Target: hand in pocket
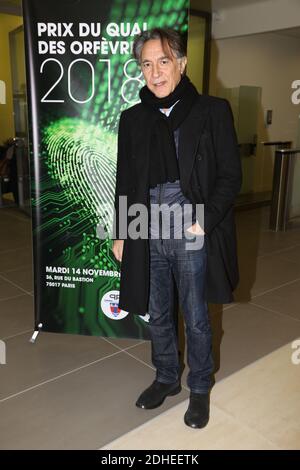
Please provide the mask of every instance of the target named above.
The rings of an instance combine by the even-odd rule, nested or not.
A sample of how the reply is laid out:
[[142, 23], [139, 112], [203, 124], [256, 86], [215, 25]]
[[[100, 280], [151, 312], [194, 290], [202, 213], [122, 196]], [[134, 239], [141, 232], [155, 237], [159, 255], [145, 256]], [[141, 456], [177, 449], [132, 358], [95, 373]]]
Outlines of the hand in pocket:
[[197, 235], [205, 235], [205, 233], [197, 221], [197, 222], [187, 229], [188, 232]]

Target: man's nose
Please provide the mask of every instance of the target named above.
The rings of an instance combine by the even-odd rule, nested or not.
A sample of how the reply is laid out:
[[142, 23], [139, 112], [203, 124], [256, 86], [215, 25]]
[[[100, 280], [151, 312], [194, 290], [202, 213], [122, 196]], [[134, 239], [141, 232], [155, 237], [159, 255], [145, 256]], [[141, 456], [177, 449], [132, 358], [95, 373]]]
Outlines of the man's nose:
[[154, 64], [152, 69], [152, 73], [153, 77], [158, 77], [160, 74], [160, 68], [158, 64]]

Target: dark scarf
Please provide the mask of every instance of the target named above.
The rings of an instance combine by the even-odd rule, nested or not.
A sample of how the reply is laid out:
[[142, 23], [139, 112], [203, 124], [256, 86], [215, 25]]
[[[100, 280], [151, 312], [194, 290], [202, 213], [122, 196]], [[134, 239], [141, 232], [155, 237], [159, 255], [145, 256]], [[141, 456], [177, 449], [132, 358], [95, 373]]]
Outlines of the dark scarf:
[[[180, 179], [178, 163], [174, 138], [174, 131], [178, 128], [188, 115], [199, 94], [189, 79], [185, 74], [173, 91], [167, 96], [163, 98], [157, 98], [146, 85], [140, 90], [139, 94], [142, 104], [149, 111], [150, 139], [150, 144], [149, 153], [150, 157], [149, 174], [149, 186], [154, 187], [158, 184], [164, 183], [168, 181], [173, 182]], [[158, 109], [162, 108], [169, 108], [176, 103], [168, 117]]]

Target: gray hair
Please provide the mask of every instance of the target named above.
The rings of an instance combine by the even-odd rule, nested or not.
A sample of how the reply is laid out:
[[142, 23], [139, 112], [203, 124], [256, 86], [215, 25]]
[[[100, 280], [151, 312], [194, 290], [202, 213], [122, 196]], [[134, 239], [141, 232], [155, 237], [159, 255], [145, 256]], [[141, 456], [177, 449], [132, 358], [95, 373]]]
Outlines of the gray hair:
[[[169, 53], [168, 49], [166, 46], [167, 44], [176, 58], [181, 58], [187, 56], [186, 49], [186, 44], [182, 36], [177, 30], [169, 28], [154, 28], [150, 30], [143, 31], [135, 37], [133, 44], [133, 56], [141, 66], [141, 58], [142, 50], [144, 45], [148, 40], [155, 39], [160, 39], [164, 52], [168, 57]], [[183, 73], [185, 73], [185, 69]]]

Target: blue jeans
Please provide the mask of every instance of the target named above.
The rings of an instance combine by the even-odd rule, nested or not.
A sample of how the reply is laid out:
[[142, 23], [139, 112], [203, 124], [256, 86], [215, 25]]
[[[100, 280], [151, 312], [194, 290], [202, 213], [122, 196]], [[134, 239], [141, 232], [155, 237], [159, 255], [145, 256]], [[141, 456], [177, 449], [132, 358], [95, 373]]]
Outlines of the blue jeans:
[[180, 367], [178, 353], [178, 343], [174, 319], [172, 289], [173, 273], [178, 290], [179, 300], [184, 317], [187, 345], [187, 358], [189, 369], [187, 384], [191, 392], [198, 393], [207, 393], [212, 385], [213, 362], [212, 355], [212, 338], [207, 303], [204, 298], [204, 288], [206, 272], [207, 256], [205, 242], [201, 249], [193, 250], [186, 250], [186, 238], [180, 239], [149, 239], [150, 253], [150, 270], [149, 323], [152, 345], [152, 362], [156, 369], [156, 380], [163, 383], [173, 383], [179, 380]]

